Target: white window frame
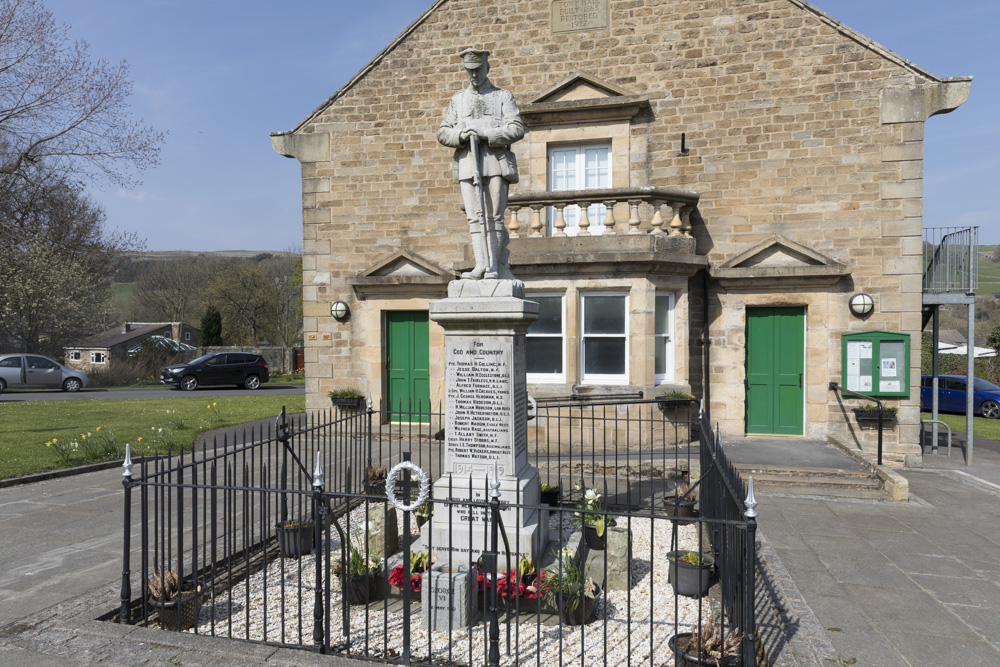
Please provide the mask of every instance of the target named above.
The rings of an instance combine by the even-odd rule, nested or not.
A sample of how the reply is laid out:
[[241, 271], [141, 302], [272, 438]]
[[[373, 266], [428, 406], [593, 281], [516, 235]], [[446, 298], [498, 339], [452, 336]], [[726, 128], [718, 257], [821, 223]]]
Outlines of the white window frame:
[[69, 359], [72, 361], [80, 361], [81, 359], [81, 352], [78, 350], [73, 350], [75, 351], [70, 351], [69, 355]]
[[190, 341], [191, 339], [191, 332], [189, 331], [185, 331], [184, 334], [184, 340], [186, 341]]
[[537, 384], [564, 384], [566, 380], [567, 358], [566, 352], [567, 348], [566, 341], [566, 294], [558, 293], [546, 293], [526, 294], [525, 299], [529, 301], [539, 297], [560, 298], [560, 319], [561, 329], [559, 334], [526, 334], [526, 338], [554, 338], [559, 337], [561, 341], [561, 361], [562, 373], [526, 373], [526, 382]]
[[91, 351], [90, 356], [90, 362], [93, 364], [106, 364], [107, 354], [104, 352]]
[[667, 324], [668, 332], [664, 334], [656, 333], [656, 313], [654, 309], [654, 344], [657, 349], [664, 345], [665, 373], [655, 373], [655, 350], [654, 354], [654, 382], [658, 385], [674, 382], [674, 333], [675, 329], [674, 320], [674, 310], [675, 298], [673, 292], [658, 292], [655, 296], [655, 309], [661, 299], [666, 298], [668, 305]]
[[[579, 365], [581, 384], [602, 384], [625, 385], [629, 384], [629, 375], [630, 355], [629, 350], [630, 320], [629, 291], [601, 291], [580, 293], [580, 312], [579, 333], [580, 337], [579, 354]], [[624, 299], [624, 332], [620, 334], [594, 334], [589, 337], [585, 330], [586, 322], [586, 298], [599, 296], [608, 297], [620, 297]], [[586, 374], [586, 341], [588, 337], [593, 338], [623, 338], [625, 343], [624, 352], [624, 373], [620, 375], [614, 374]]]
[[[608, 188], [613, 186], [613, 155], [611, 138], [605, 141], [582, 144], [551, 144], [547, 146], [547, 183], [549, 192], [558, 192], [552, 188], [555, 184], [553, 153], [557, 151], [576, 150], [574, 172], [579, 180], [586, 181], [586, 151], [590, 149], [608, 149], [607, 176]], [[603, 203], [593, 203], [588, 207], [589, 231], [591, 235], [600, 236], [605, 229], [603, 222], [606, 217], [606, 208]], [[566, 224], [564, 231], [568, 236], [576, 236], [579, 231], [579, 205], [566, 206], [563, 213]], [[554, 225], [556, 217], [556, 208], [549, 206], [547, 219], [548, 235], [552, 236], [555, 231]], [[574, 190], [594, 189], [582, 187], [570, 188]]]

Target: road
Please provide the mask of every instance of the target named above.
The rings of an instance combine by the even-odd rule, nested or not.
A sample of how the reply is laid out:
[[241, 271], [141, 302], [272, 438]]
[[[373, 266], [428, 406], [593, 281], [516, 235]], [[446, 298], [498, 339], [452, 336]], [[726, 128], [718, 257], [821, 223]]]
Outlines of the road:
[[76, 392], [64, 392], [60, 390], [8, 390], [0, 394], [0, 403], [7, 402], [65, 400], [159, 398], [212, 397], [250, 396], [263, 394], [270, 395], [304, 395], [304, 385], [272, 384], [268, 383], [255, 390], [240, 389], [230, 386], [200, 387], [190, 393], [166, 386], [158, 387], [115, 388], [89, 388]]

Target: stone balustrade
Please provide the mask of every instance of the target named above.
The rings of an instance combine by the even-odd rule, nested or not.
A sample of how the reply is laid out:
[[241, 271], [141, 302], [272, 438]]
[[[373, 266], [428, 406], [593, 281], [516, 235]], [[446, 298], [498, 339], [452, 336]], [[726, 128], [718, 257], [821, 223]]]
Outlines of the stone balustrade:
[[[507, 208], [509, 215], [506, 224], [511, 238], [548, 236], [547, 207], [554, 207], [555, 216], [551, 236], [566, 237], [564, 211], [567, 206], [577, 205], [581, 208], [577, 236], [591, 236], [588, 207], [594, 204], [603, 204], [607, 211], [602, 235], [637, 234], [657, 234], [691, 237], [690, 215], [699, 202], [699, 195], [695, 192], [648, 187], [549, 192], [532, 192], [512, 194], [509, 198]], [[527, 211], [528, 215], [518, 215], [522, 211]]]

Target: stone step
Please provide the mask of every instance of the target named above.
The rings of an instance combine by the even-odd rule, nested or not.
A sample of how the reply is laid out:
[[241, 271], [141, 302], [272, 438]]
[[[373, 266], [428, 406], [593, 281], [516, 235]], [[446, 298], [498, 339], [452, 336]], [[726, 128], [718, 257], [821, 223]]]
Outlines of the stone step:
[[844, 498], [883, 499], [887, 497], [880, 480], [875, 476], [863, 471], [828, 469], [787, 468], [779, 469], [747, 465], [736, 466], [744, 480], [753, 475], [755, 489], [775, 493]]

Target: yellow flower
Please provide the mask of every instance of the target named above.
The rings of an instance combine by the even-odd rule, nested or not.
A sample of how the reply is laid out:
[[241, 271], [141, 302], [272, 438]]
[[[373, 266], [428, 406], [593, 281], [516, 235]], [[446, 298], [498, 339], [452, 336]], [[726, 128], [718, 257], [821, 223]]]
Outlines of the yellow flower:
[[213, 408], [214, 407], [218, 404], [214, 402], [212, 404]]
[[85, 440], [87, 436], [87, 434], [86, 436], [85, 434], [80, 437], [84, 440]]
[[58, 441], [57, 439], [53, 438], [52, 441], [53, 443], [57, 443]]
[[211, 405], [207, 405], [206, 407], [207, 409], [211, 409]]
[[101, 426], [98, 426], [96, 429], [96, 431], [100, 431], [101, 430]]
[[137, 439], [137, 442], [141, 442], [142, 441], [142, 437], [140, 435]]
[[49, 447], [51, 446], [51, 441], [45, 443], [46, 446]]

